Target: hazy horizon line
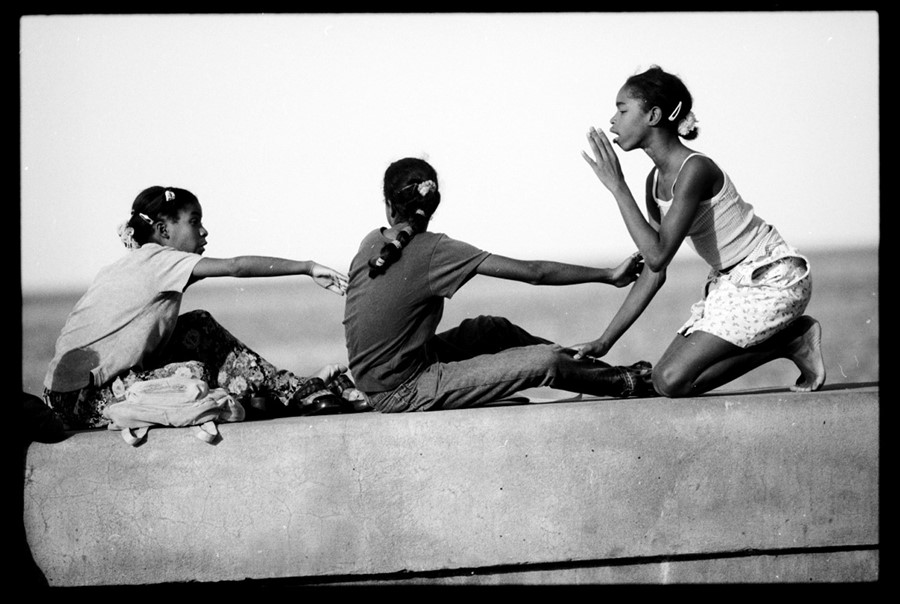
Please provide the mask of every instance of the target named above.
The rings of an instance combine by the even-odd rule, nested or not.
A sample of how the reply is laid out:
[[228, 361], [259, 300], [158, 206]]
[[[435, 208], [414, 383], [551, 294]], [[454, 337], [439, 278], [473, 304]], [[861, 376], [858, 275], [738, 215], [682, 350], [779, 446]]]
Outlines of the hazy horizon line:
[[[90, 280], [83, 283], [72, 283], [57, 285], [50, 284], [25, 286], [20, 279], [20, 293], [23, 299], [27, 297], [56, 296], [70, 296], [80, 292], [84, 292], [90, 284]], [[844, 244], [833, 246], [820, 245], [797, 248], [801, 254], [815, 255], [877, 252], [881, 244]], [[672, 262], [679, 265], [702, 264], [703, 260], [696, 256], [691, 250], [681, 249]], [[288, 277], [284, 279], [253, 279], [255, 288], [261, 284], [276, 286], [284, 282]], [[581, 259], [571, 258], [559, 260], [565, 262], [587, 264], [596, 263], [599, 257], [588, 258], [586, 254]], [[205, 287], [233, 286], [233, 280], [220, 279], [204, 284]], [[601, 258], [612, 258], [611, 254], [602, 254]]]

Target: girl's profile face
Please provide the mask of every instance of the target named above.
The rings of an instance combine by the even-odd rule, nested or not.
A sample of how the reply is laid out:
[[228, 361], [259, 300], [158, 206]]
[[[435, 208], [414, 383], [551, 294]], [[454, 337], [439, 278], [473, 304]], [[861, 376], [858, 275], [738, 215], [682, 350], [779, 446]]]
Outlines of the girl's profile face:
[[629, 90], [623, 86], [616, 98], [616, 111], [610, 120], [610, 132], [616, 135], [612, 142], [619, 145], [625, 151], [629, 151], [639, 146], [645, 133], [648, 124], [649, 112], [645, 111], [642, 101], [631, 96]]
[[164, 240], [169, 246], [185, 252], [201, 254], [205, 251], [206, 239], [209, 233], [202, 224], [202, 209], [199, 203], [193, 203], [184, 207], [179, 213], [177, 221], [166, 219], [166, 226], [168, 238]]

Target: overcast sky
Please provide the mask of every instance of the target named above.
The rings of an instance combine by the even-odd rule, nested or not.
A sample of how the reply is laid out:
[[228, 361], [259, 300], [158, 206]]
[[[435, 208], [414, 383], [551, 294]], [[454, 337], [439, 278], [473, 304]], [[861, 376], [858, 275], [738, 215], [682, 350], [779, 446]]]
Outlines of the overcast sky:
[[[692, 93], [701, 136], [688, 145], [711, 156], [729, 173], [743, 196], [795, 246], [803, 249], [879, 244], [879, 24], [876, 12], [713, 12], [705, 13], [126, 15], [24, 16], [20, 22], [21, 126], [21, 271], [23, 291], [86, 286], [97, 270], [126, 252], [115, 232], [138, 192], [151, 185], [183, 186], [199, 196], [210, 233], [207, 256], [261, 254], [315, 260], [345, 271], [364, 233], [385, 223], [380, 183], [387, 164], [404, 156], [426, 157], [438, 171], [443, 200], [430, 228], [503, 255], [612, 265], [634, 249], [613, 201], [580, 156], [589, 126], [608, 127], [617, 91], [627, 77], [656, 63], [682, 77]], [[643, 181], [652, 164], [643, 152], [618, 152], [628, 181], [643, 208]]]

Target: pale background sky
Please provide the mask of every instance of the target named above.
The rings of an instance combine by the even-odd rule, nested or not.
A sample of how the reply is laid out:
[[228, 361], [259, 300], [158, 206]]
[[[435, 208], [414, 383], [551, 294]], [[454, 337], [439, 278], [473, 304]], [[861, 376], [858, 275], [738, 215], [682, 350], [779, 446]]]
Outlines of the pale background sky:
[[[876, 12], [713, 12], [693, 13], [138, 15], [25, 16], [20, 20], [21, 128], [21, 272], [23, 293], [61, 287], [86, 287], [98, 269], [126, 252], [115, 231], [139, 191], [154, 184], [189, 188], [200, 198], [209, 235], [208, 257], [257, 254], [316, 260], [345, 272], [363, 234], [385, 223], [380, 181], [389, 162], [408, 155], [427, 158], [438, 171], [443, 200], [430, 228], [503, 255], [612, 265], [634, 249], [613, 201], [580, 156], [589, 126], [608, 127], [617, 91], [627, 77], [656, 63], [682, 77], [693, 95], [701, 135], [689, 145], [712, 156], [731, 176], [742, 195], [798, 249], [879, 244], [879, 24]], [[643, 181], [652, 164], [643, 152], [618, 152], [629, 184], [643, 208]]]

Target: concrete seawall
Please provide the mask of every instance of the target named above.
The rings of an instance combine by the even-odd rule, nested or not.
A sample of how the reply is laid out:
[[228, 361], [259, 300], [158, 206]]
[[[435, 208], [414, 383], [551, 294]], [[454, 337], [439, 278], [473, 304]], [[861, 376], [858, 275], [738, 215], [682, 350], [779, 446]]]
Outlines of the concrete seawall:
[[222, 424], [220, 441], [211, 446], [194, 437], [191, 429], [153, 428], [142, 446], [130, 448], [115, 431], [77, 432], [58, 444], [32, 443], [25, 458], [24, 525], [32, 556], [51, 587], [282, 580], [311, 584], [463, 583], [491, 584], [875, 581], [879, 570], [879, 393], [877, 385], [831, 387], [808, 395], [781, 389], [717, 393], [690, 399], [589, 400], [396, 415], [372, 413]]

